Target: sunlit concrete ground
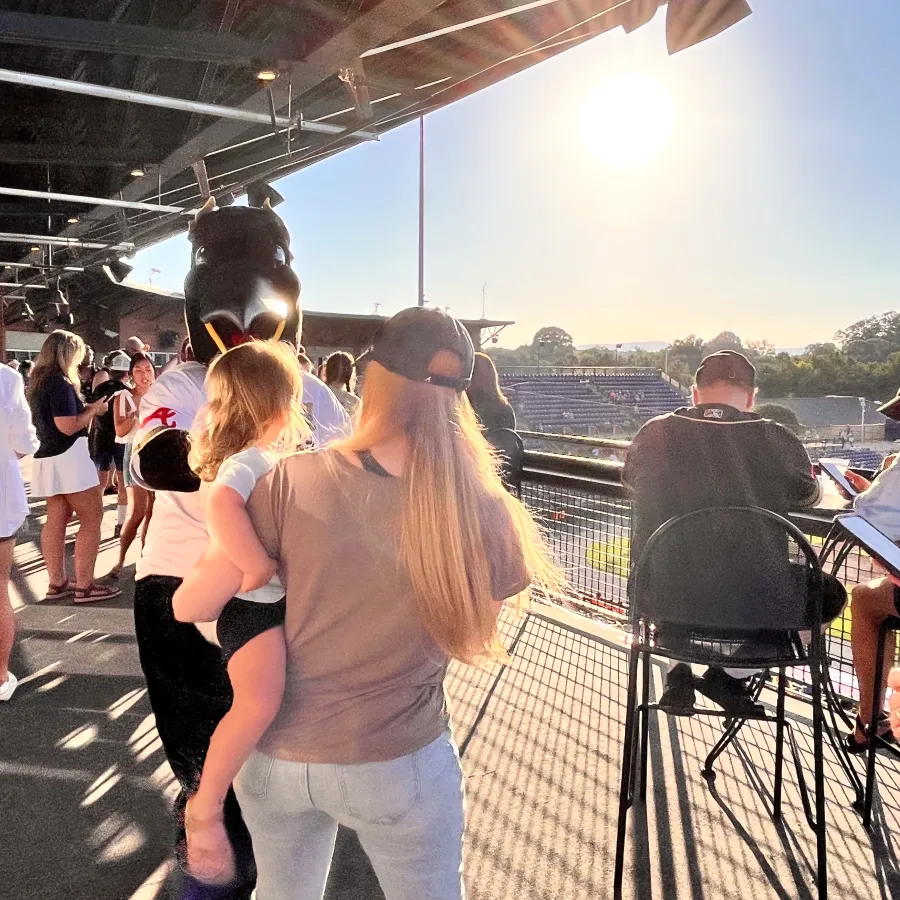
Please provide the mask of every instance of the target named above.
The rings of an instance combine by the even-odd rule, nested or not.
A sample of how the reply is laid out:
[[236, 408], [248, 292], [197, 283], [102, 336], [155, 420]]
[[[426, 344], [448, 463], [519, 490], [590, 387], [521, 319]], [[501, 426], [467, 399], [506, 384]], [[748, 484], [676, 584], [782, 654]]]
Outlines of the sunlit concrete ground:
[[[35, 504], [35, 516], [17, 548], [14, 596], [20, 633], [13, 666], [24, 682], [12, 702], [0, 709], [0, 896], [12, 900], [145, 900], [166, 897], [171, 883], [169, 803], [173, 788], [144, 691], [132, 630], [130, 579], [122, 598], [88, 607], [40, 601], [48, 583], [36, 544], [43, 507]], [[588, 635], [533, 615], [467, 746], [464, 758], [468, 787], [467, 885], [472, 899], [610, 898], [624, 701], [624, 658], [616, 633], [575, 619]], [[646, 808], [637, 807], [629, 820], [625, 896], [640, 898], [812, 898], [814, 837], [806, 826], [792, 768], [787, 765], [783, 823], [776, 825], [769, 816], [773, 739], [769, 725], [751, 728], [719, 761], [719, 778], [710, 786], [699, 774], [703, 758], [718, 734], [716, 720], [669, 720], [661, 716], [651, 727], [651, 787]], [[880, 794], [871, 835], [863, 831], [831, 748], [826, 749], [831, 897], [900, 899], [896, 835], [900, 821], [900, 774], [887, 759], [879, 766]], [[350, 833], [338, 845], [328, 899], [359, 900], [382, 897]], [[460, 743], [468, 737], [496, 672], [453, 668], [449, 682]], [[109, 498], [98, 572], [114, 564], [113, 499]], [[793, 706], [809, 753], [808, 706]], [[504, 626], [509, 642], [523, 622], [510, 616]], [[655, 690], [661, 687], [662, 668], [654, 669]]]

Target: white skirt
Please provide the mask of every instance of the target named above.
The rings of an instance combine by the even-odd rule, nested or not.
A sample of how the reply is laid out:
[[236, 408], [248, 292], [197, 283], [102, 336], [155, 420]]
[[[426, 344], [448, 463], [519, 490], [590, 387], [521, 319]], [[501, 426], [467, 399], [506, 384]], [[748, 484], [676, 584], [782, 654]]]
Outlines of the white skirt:
[[46, 458], [35, 458], [33, 461], [31, 483], [31, 496], [35, 498], [77, 493], [99, 485], [99, 477], [95, 466], [89, 454], [87, 437], [78, 438], [69, 449], [62, 454]]

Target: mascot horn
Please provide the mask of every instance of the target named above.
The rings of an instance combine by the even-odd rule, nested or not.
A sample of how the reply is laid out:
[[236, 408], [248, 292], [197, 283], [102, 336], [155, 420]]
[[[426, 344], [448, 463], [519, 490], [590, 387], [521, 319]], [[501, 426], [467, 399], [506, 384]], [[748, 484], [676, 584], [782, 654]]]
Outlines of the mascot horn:
[[[301, 325], [300, 282], [291, 267], [290, 236], [283, 222], [266, 201], [262, 208], [234, 207], [216, 209], [213, 197], [198, 212], [188, 231], [192, 247], [192, 264], [185, 281], [185, 320], [195, 359], [206, 366], [214, 357], [232, 347], [254, 339], [287, 341], [298, 345]], [[157, 491], [191, 492], [199, 489], [199, 481], [187, 464], [192, 410], [182, 410], [175, 404], [155, 410], [142, 424], [133, 453], [132, 470], [139, 484]]]

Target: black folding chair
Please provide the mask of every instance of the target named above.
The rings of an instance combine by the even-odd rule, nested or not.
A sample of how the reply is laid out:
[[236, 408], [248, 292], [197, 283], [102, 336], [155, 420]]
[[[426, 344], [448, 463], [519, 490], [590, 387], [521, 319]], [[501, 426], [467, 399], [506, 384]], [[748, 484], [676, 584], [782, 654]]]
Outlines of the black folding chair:
[[484, 437], [500, 454], [502, 461], [501, 476], [509, 491], [520, 498], [524, 464], [524, 444], [518, 433], [511, 429], [499, 428], [489, 430], [484, 433]]
[[[621, 897], [628, 810], [634, 803], [636, 784], [642, 803], [647, 795], [649, 713], [659, 707], [649, 702], [651, 655], [658, 655], [681, 662], [765, 670], [754, 679], [751, 691], [756, 700], [761, 695], [770, 668], [779, 670], [776, 711], [755, 718], [776, 723], [773, 819], [781, 816], [784, 738], [788, 735], [806, 818], [817, 837], [817, 896], [827, 898], [827, 885], [822, 696], [824, 641], [821, 631], [823, 591], [822, 572], [817, 556], [802, 533], [792, 523], [770, 511], [749, 507], [718, 507], [692, 512], [669, 520], [654, 532], [641, 554], [629, 583], [631, 644], [628, 673], [626, 715], [620, 793], [614, 885], [614, 897]], [[799, 747], [790, 721], [785, 717], [786, 667], [807, 666], [811, 673], [814, 768], [814, 807], [810, 802]], [[724, 732], [705, 760], [703, 775], [712, 780], [715, 760], [732, 743], [747, 720], [734, 718], [724, 711], [696, 707], [695, 714], [724, 718]], [[811, 632], [810, 648], [804, 647], [799, 634], [802, 629]], [[797, 555], [801, 563], [791, 563], [791, 555]], [[636, 703], [640, 679], [641, 703]]]

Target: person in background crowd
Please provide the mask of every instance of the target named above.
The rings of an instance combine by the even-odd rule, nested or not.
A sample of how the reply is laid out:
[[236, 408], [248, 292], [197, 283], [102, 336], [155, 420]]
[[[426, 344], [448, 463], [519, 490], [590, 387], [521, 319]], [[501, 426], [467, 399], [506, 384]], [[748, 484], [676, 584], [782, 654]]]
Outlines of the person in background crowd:
[[99, 367], [90, 366], [93, 375], [87, 386], [82, 385], [85, 398], [90, 400], [94, 400], [94, 394], [101, 385], [110, 380], [110, 373], [109, 364], [114, 357], [122, 351], [115, 351], [106, 355], [101, 362]]
[[119, 536], [120, 545], [118, 562], [110, 572], [110, 577], [117, 579], [123, 569], [127, 553], [140, 528], [142, 532], [142, 545], [145, 540], [152, 514], [154, 494], [134, 482], [130, 467], [133, 439], [138, 427], [138, 412], [141, 400], [155, 381], [156, 375], [152, 360], [145, 353], [137, 353], [130, 359], [129, 376], [132, 385], [119, 393], [115, 400], [113, 409], [116, 440], [124, 449], [122, 476], [127, 495], [127, 515]]
[[[113, 406], [108, 404], [106, 411], [96, 417], [91, 428], [89, 444], [92, 458], [99, 473], [102, 492], [114, 487], [117, 494], [117, 517], [114, 535], [118, 538], [127, 517], [128, 500], [124, 477], [124, 445], [116, 440], [116, 432]], [[93, 393], [93, 399], [106, 401], [111, 404], [116, 395], [129, 391], [125, 381], [129, 374], [131, 360], [125, 353], [118, 351], [106, 359], [110, 378], [97, 386]]]
[[298, 352], [298, 361], [303, 372], [311, 375], [313, 371], [313, 363], [306, 354], [302, 347]]
[[338, 401], [347, 413], [352, 416], [358, 409], [361, 399], [355, 394], [356, 384], [356, 378], [355, 361], [349, 353], [338, 351], [329, 356], [324, 366], [325, 376], [324, 381], [334, 394]]
[[9, 596], [9, 583], [16, 533], [28, 516], [28, 504], [18, 459], [36, 452], [39, 446], [26, 399], [22, 380], [11, 368], [0, 366], [0, 702], [10, 700], [17, 686], [16, 676], [8, 669], [15, 632], [15, 619]]
[[133, 336], [126, 340], [123, 347], [123, 351], [130, 357], [140, 353], [147, 353], [150, 351], [150, 347], [141, 337]]
[[20, 363], [18, 371], [26, 388], [27, 388], [29, 382], [33, 364], [32, 364], [31, 360], [25, 360]]
[[[756, 398], [756, 369], [744, 355], [727, 349], [705, 357], [696, 372], [692, 406], [651, 419], [636, 435], [626, 456], [622, 480], [633, 496], [632, 561], [636, 564], [647, 541], [660, 525], [672, 518], [695, 510], [730, 506], [763, 508], [784, 516], [791, 510], [815, 505], [821, 492], [802, 442], [786, 428], [751, 412]], [[733, 715], [756, 715], [763, 709], [754, 703], [748, 689], [746, 672], [710, 666], [702, 678], [695, 679], [689, 665], [681, 662], [670, 669], [659, 707], [670, 714], [691, 715], [697, 690]], [[839, 615], [846, 601], [845, 589], [832, 575], [826, 575], [822, 614], [825, 623]], [[805, 568], [797, 566], [799, 576], [805, 577]]]
[[501, 391], [498, 373], [492, 359], [486, 354], [476, 353], [474, 357], [474, 366], [471, 384], [467, 390], [468, 397], [479, 423], [488, 431], [505, 428], [515, 430], [516, 424], [515, 412], [507, 399]]
[[322, 452], [287, 456], [259, 481], [248, 506], [253, 525], [269, 555], [278, 555], [286, 591], [287, 685], [280, 711], [237, 777], [234, 786], [252, 836], [258, 871], [257, 900], [320, 900], [324, 892], [339, 822], [356, 830], [387, 897], [461, 900], [465, 785], [442, 685], [449, 659], [505, 658], [495, 623], [503, 602], [524, 592], [533, 580], [556, 592], [562, 581], [527, 510], [506, 491], [464, 393], [474, 365], [471, 339], [460, 323], [439, 310], [415, 308], [400, 313], [380, 328], [370, 354], [356, 435]]
[[96, 376], [98, 371], [95, 367], [95, 357], [93, 349], [89, 345], [85, 345], [85, 353], [84, 358], [78, 368], [80, 391], [87, 400], [93, 400], [92, 392], [94, 388]]
[[20, 364], [18, 360], [13, 358], [6, 362], [6, 366], [14, 371], [18, 372], [20, 368]]
[[65, 554], [65, 530], [73, 512], [78, 515], [79, 527], [75, 542], [75, 577], [74, 598], [76, 603], [104, 600], [118, 595], [120, 590], [95, 584], [94, 567], [99, 547], [101, 521], [103, 510], [99, 478], [88, 451], [87, 429], [96, 417], [107, 411], [107, 400], [98, 400], [85, 407], [77, 387], [79, 383], [78, 369], [86, 349], [80, 336], [59, 329], [47, 336], [34, 367], [28, 393], [33, 418], [40, 445], [34, 456], [31, 486], [32, 497], [46, 497], [47, 517], [41, 536], [41, 547], [50, 582], [46, 600], [69, 597], [74, 592], [66, 575]]

